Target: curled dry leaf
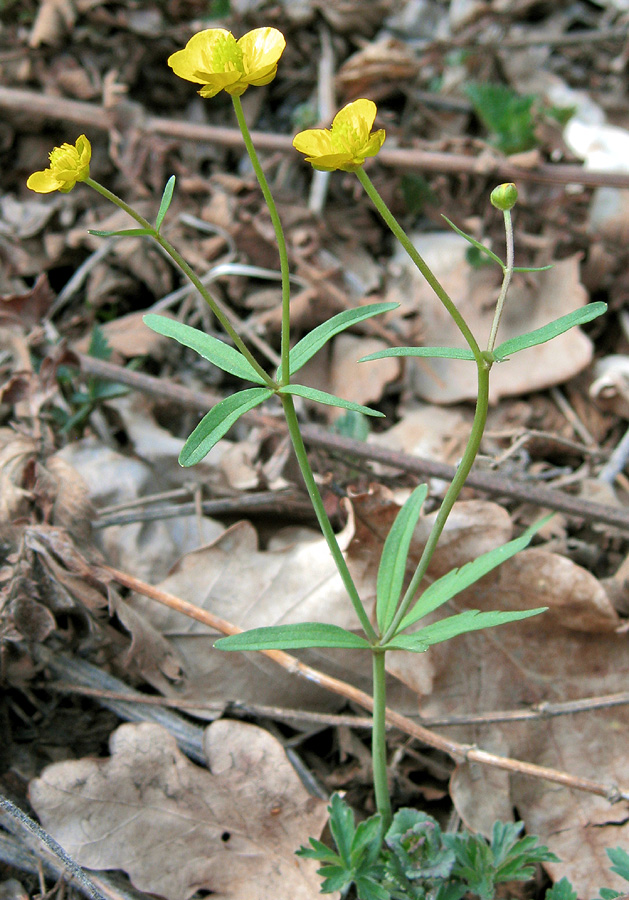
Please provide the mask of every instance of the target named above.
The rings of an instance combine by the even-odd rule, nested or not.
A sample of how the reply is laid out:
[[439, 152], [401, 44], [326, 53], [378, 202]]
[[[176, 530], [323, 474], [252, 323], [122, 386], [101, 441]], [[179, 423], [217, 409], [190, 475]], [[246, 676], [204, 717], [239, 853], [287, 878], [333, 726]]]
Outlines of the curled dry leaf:
[[205, 730], [204, 745], [210, 772], [191, 763], [178, 749], [174, 738], [160, 726], [146, 723], [121, 725], [110, 739], [111, 758], [73, 760], [48, 766], [30, 785], [30, 800], [43, 825], [80, 865], [93, 869], [123, 869], [137, 888], [173, 900], [185, 900], [201, 889], [228, 900], [314, 900], [318, 897], [320, 881], [313, 861], [297, 859], [293, 852], [312, 835], [319, 836], [327, 818], [325, 802], [308, 795], [277, 740], [257, 726], [222, 719]]

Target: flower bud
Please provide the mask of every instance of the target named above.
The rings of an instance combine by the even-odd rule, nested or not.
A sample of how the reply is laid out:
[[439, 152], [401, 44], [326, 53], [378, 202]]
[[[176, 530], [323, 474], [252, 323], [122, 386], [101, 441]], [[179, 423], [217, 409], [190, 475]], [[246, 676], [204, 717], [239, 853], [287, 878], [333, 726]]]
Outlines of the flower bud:
[[518, 197], [517, 189], [515, 183], [505, 183], [498, 186], [491, 192], [490, 201], [494, 207], [500, 210], [505, 211], [511, 210], [516, 204]]

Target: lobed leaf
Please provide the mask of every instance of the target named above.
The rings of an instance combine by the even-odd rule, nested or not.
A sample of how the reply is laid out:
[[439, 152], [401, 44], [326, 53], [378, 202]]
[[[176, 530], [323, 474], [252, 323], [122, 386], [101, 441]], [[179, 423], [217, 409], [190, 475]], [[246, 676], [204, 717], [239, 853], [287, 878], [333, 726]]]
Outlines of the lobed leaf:
[[385, 632], [393, 620], [399, 601], [405, 577], [408, 555], [411, 539], [429, 488], [425, 483], [417, 487], [402, 506], [385, 541], [378, 570], [376, 591], [377, 597], [376, 605], [377, 621], [381, 635]]
[[[333, 337], [337, 334], [353, 325], [379, 314], [389, 311], [398, 307], [399, 303], [383, 302], [343, 311], [315, 328], [301, 339], [290, 351], [289, 358], [289, 367], [290, 375], [295, 373]], [[276, 373], [277, 382], [284, 380], [281, 364]]]
[[366, 639], [335, 625], [311, 622], [286, 625], [269, 626], [257, 628], [216, 640], [215, 648], [228, 651], [245, 651], [278, 649], [285, 650], [317, 647], [355, 649], [370, 649], [370, 644]]
[[144, 323], [152, 330], [165, 336], [173, 338], [179, 343], [193, 350], [222, 370], [245, 380], [264, 385], [264, 381], [243, 355], [237, 350], [214, 337], [171, 318], [148, 313], [143, 318]]
[[290, 394], [302, 397], [317, 402], [350, 410], [374, 417], [385, 417], [383, 413], [365, 406], [307, 386], [296, 384], [290, 384], [282, 387], [277, 391], [279, 393]]
[[494, 358], [498, 361], [502, 361], [508, 356], [516, 352], [541, 344], [550, 340], [578, 325], [584, 324], [605, 313], [608, 305], [601, 301], [596, 301], [557, 319], [540, 328], [533, 331], [508, 340], [500, 344], [493, 352]]
[[207, 413], [188, 438], [179, 456], [179, 462], [182, 466], [189, 467], [201, 461], [218, 441], [226, 434], [239, 417], [263, 402], [273, 394], [272, 390], [260, 387], [256, 387], [242, 391], [228, 397], [221, 401]]

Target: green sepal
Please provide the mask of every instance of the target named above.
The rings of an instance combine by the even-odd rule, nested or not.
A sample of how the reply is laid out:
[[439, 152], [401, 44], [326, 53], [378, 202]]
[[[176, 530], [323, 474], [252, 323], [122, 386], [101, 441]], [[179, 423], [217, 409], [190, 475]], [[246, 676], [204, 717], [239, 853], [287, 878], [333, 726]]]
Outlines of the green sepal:
[[214, 645], [217, 649], [232, 651], [254, 651], [274, 649], [285, 650], [317, 647], [322, 648], [370, 649], [370, 644], [366, 639], [335, 625], [322, 623], [310, 622], [304, 623], [270, 626], [257, 628], [217, 640]]
[[179, 464], [187, 468], [201, 461], [218, 441], [226, 434], [234, 423], [245, 413], [262, 403], [273, 394], [272, 390], [260, 387], [255, 387], [237, 393], [222, 400], [207, 413], [188, 438], [179, 456]]
[[[289, 367], [290, 375], [294, 374], [334, 336], [353, 325], [379, 314], [396, 309], [400, 304], [392, 302], [383, 302], [343, 311], [315, 328], [296, 343], [289, 353]], [[276, 381], [283, 381], [283, 370], [280, 364], [276, 374]]]
[[172, 200], [176, 179], [174, 175], [172, 175], [167, 182], [164, 189], [155, 223], [155, 230], [159, 233], [164, 218]]
[[404, 630], [479, 580], [494, 569], [527, 547], [536, 533], [551, 519], [553, 514], [549, 514], [531, 526], [518, 537], [507, 543], [491, 550], [458, 568], [453, 569], [427, 587], [414, 606], [401, 621], [398, 633]]
[[505, 265], [501, 259], [492, 251], [474, 238], [457, 227], [452, 221], [442, 214], [442, 217], [452, 229], [469, 243], [480, 251], [488, 256], [504, 270]]
[[488, 628], [531, 617], [546, 611], [547, 607], [521, 611], [491, 611], [483, 612], [476, 610], [467, 610], [461, 613], [435, 622], [412, 634], [397, 634], [382, 648], [388, 650], [396, 649], [414, 652], [424, 652], [429, 646], [439, 643], [468, 632]]
[[296, 384], [289, 384], [278, 389], [278, 393], [297, 395], [304, 398], [327, 405], [338, 407], [354, 411], [359, 412], [365, 415], [377, 417], [385, 417], [383, 413], [365, 406], [307, 386]]
[[143, 317], [144, 323], [152, 330], [160, 334], [174, 339], [179, 343], [193, 350], [219, 368], [237, 377], [262, 385], [266, 383], [245, 357], [237, 350], [221, 341], [197, 329], [170, 318], [153, 314], [148, 314]]
[[95, 236], [107, 237], [118, 236], [150, 236], [154, 234], [153, 229], [141, 228], [130, 228], [132, 229], [114, 230], [88, 230], [88, 233]]
[[399, 601], [404, 581], [410, 544], [428, 489], [426, 483], [417, 487], [402, 506], [385, 541], [378, 570], [376, 592], [377, 596], [376, 607], [377, 621], [381, 635], [385, 632], [393, 620]]
[[607, 304], [601, 301], [597, 301], [559, 318], [538, 329], [503, 342], [493, 352], [494, 358], [498, 361], [502, 361], [508, 356], [514, 353], [546, 342], [560, 335], [575, 326], [584, 324], [605, 313], [607, 309]]
[[367, 355], [358, 361], [361, 362], [393, 357], [419, 357], [448, 358], [474, 361], [475, 358], [471, 350], [464, 348], [436, 347], [393, 347]]

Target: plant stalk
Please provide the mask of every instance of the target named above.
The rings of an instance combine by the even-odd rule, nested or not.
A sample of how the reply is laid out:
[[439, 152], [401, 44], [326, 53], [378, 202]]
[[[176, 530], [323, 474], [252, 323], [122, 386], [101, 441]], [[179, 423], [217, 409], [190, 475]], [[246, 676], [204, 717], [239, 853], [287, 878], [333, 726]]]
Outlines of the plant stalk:
[[385, 651], [374, 649], [372, 653], [373, 673], [372, 759], [373, 763], [373, 779], [376, 805], [377, 811], [381, 814], [383, 822], [383, 835], [391, 824], [392, 816], [392, 810], [387, 773], [386, 713], [386, 684]]

